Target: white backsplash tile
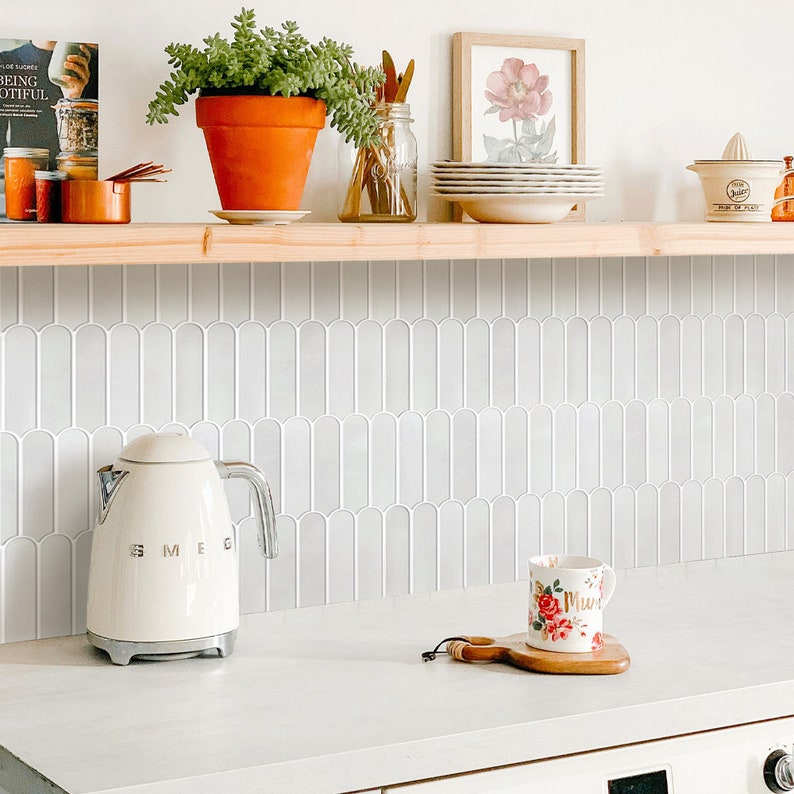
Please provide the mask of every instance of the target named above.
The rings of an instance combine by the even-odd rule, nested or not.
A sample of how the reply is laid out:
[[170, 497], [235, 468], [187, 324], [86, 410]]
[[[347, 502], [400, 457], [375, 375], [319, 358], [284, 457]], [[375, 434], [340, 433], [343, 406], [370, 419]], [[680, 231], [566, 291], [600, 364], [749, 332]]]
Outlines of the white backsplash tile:
[[94, 470], [112, 461], [123, 444], [150, 430], [188, 431], [218, 458], [254, 461], [270, 480], [278, 517], [280, 555], [272, 562], [260, 558], [245, 483], [225, 484], [239, 535], [242, 611], [249, 612], [525, 578], [528, 555], [559, 550], [605, 557], [617, 568], [794, 548], [794, 256], [714, 257], [356, 262], [0, 269], [0, 639], [7, 641], [83, 631], [91, 529], [96, 509]]

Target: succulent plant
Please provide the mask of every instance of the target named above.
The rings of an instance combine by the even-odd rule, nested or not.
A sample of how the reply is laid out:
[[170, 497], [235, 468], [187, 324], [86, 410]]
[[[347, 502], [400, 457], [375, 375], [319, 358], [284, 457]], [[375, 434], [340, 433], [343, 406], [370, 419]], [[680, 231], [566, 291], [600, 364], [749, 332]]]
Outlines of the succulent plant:
[[272, 28], [257, 29], [254, 10], [242, 8], [232, 23], [234, 34], [231, 42], [217, 34], [204, 39], [205, 48], [201, 50], [189, 44], [172, 43], [164, 47], [173, 70], [169, 78], [161, 84], [148, 108], [147, 123], [167, 123], [169, 115], [179, 116], [178, 106], [186, 103], [190, 95], [199, 92], [203, 95], [234, 94], [260, 94], [278, 96], [306, 96], [324, 101], [330, 122], [348, 141], [353, 140], [358, 147], [377, 141], [377, 117], [373, 108], [376, 88], [385, 81], [385, 75], [379, 67], [363, 67], [354, 62], [352, 47], [325, 37], [314, 45], [300, 34], [296, 21], [284, 21], [279, 30]]

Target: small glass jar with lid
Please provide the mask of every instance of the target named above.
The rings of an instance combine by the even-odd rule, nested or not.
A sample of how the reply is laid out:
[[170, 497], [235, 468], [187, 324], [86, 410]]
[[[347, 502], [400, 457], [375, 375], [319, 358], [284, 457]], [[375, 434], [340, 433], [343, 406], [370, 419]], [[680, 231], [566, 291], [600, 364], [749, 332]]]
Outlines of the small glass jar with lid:
[[61, 182], [67, 180], [67, 175], [61, 171], [35, 171], [36, 193], [36, 220], [41, 223], [53, 223], [61, 221]]
[[63, 152], [57, 156], [57, 166], [58, 170], [65, 172], [69, 179], [86, 180], [97, 180], [98, 176], [98, 158], [95, 151], [81, 151], [77, 152]]
[[7, 147], [3, 149], [5, 185], [6, 215], [10, 220], [36, 221], [36, 200], [35, 171], [48, 168], [49, 162], [49, 150], [44, 148], [24, 147]]
[[417, 191], [417, 142], [410, 126], [412, 122], [409, 103], [392, 103], [376, 104], [380, 143], [359, 149], [340, 138], [338, 153], [338, 219], [344, 222], [410, 222], [415, 220], [417, 213], [416, 197]]
[[98, 99], [78, 99], [60, 98], [54, 106], [60, 152], [77, 152], [96, 151], [98, 147]]

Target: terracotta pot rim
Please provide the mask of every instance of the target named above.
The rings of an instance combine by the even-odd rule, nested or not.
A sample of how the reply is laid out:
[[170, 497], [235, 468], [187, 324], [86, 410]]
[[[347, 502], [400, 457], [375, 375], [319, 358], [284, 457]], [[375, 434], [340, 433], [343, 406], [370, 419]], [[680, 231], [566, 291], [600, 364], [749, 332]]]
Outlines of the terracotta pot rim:
[[234, 98], [244, 98], [274, 100], [276, 103], [281, 102], [290, 102], [295, 103], [296, 100], [305, 103], [320, 103], [324, 104], [324, 100], [304, 95], [295, 95], [288, 97], [261, 92], [255, 90], [251, 91], [239, 89], [222, 89], [206, 91], [202, 89], [198, 93], [196, 97], [196, 101], [209, 99]]
[[302, 96], [289, 97], [254, 94], [224, 94], [197, 97], [195, 105], [197, 125], [201, 128], [215, 126], [250, 126], [299, 127], [321, 129], [325, 126], [326, 114], [326, 106], [323, 100]]

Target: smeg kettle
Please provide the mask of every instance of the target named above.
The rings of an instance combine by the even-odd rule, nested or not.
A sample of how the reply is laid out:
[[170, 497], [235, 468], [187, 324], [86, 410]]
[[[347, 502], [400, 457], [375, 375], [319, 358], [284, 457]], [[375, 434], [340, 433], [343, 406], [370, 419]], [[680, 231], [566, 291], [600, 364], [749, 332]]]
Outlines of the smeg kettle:
[[107, 652], [114, 664], [127, 665], [132, 657], [158, 660], [190, 657], [212, 648], [222, 657], [232, 653], [239, 623], [238, 565], [234, 531], [221, 479], [246, 478], [253, 493], [260, 549], [265, 557], [276, 557], [277, 545], [274, 508], [268, 483], [261, 471], [250, 463], [213, 461], [207, 451], [190, 436], [174, 433], [151, 433], [137, 438], [122, 449], [114, 463], [98, 470], [99, 508], [94, 530], [88, 581], [87, 636], [90, 643]]

